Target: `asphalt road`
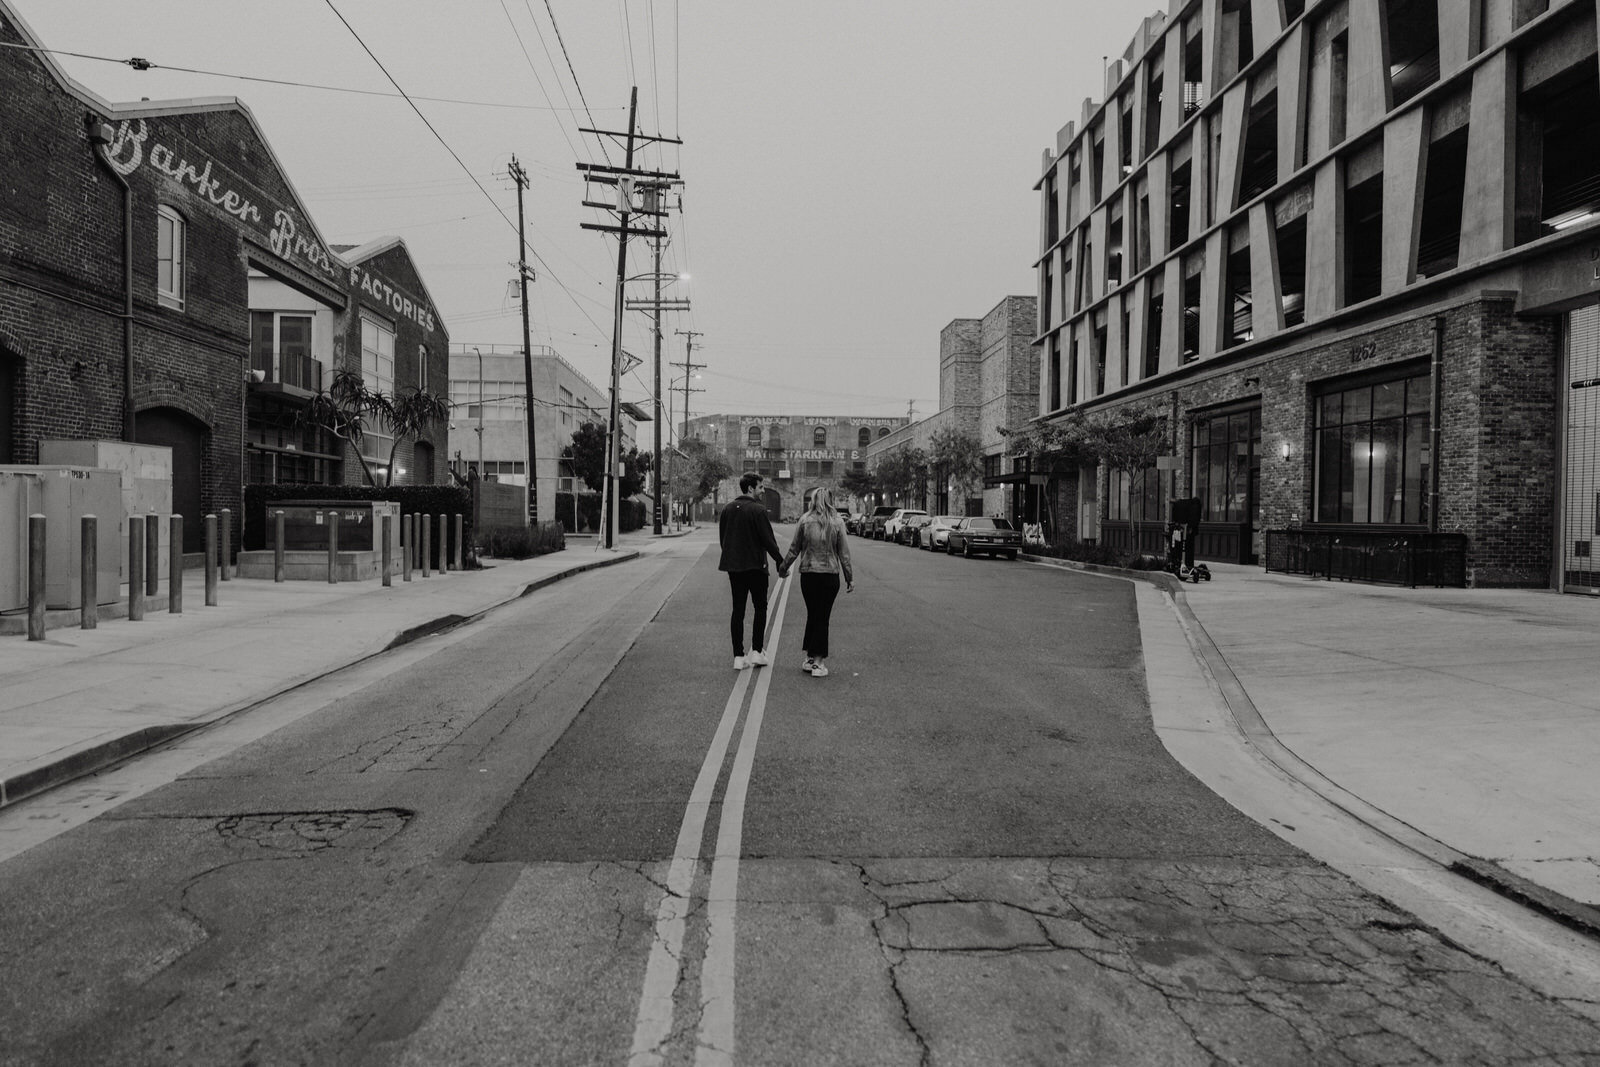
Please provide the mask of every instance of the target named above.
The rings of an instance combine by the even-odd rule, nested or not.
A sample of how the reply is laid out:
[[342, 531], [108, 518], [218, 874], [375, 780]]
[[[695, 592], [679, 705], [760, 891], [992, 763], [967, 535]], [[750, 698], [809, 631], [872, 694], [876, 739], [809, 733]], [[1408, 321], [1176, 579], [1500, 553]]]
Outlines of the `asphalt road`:
[[1151, 728], [1131, 585], [1014, 562], [951, 558], [853, 539], [859, 584], [836, 608], [828, 679], [799, 672], [804, 603], [776, 587], [772, 668], [733, 673], [726, 635], [727, 586], [703, 540], [687, 540], [656, 556], [555, 585], [462, 630], [412, 646], [356, 681], [329, 679], [328, 703], [0, 866], [0, 1063], [816, 1064], [1600, 1062], [1600, 1027], [1579, 1011], [1541, 996], [1248, 821], [1172, 760]]

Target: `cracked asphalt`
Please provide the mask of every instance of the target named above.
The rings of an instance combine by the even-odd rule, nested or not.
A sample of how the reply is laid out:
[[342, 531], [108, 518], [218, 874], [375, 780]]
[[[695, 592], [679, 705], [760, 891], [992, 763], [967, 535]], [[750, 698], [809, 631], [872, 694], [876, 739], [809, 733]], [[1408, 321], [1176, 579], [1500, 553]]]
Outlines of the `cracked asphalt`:
[[[831, 677], [813, 680], [797, 670], [804, 605], [790, 598], [744, 812], [737, 900], [735, 1064], [1600, 1064], [1600, 998], [1553, 1000], [1251, 822], [1172, 760], [1150, 726], [1133, 592], [1121, 583], [1001, 561], [952, 559], [854, 540], [859, 588], [836, 608]], [[646, 559], [549, 587], [479, 622], [394, 652], [313, 712], [153, 783], [133, 765], [82, 786], [128, 793], [115, 810], [0, 865], [0, 1064], [627, 1064], [655, 922], [685, 804], [734, 680], [726, 644], [726, 580], [691, 541]], [[701, 862], [687, 901], [670, 1031], [653, 1062], [692, 1064], [705, 1001], [709, 862]], [[23, 804], [3, 818], [48, 818], [48, 808]]]

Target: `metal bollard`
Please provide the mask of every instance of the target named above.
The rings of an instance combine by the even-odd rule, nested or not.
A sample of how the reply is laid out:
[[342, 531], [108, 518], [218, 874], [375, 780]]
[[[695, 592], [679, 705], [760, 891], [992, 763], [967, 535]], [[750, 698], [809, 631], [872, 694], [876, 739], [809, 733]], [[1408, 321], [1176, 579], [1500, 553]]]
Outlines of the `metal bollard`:
[[46, 580], [46, 517], [42, 514], [30, 514], [29, 519], [28, 564], [28, 641], [45, 640]]
[[97, 629], [98, 619], [97, 517], [91, 514], [81, 516], [80, 553], [80, 579], [81, 629]]
[[387, 514], [382, 517], [381, 528], [381, 584], [385, 587], [392, 586], [391, 570], [392, 566], [392, 559], [391, 538], [393, 534], [393, 517]]
[[175, 514], [170, 516], [169, 525], [169, 614], [179, 614], [183, 613], [183, 575], [184, 571], [183, 550], [183, 516]]
[[131, 621], [141, 621], [144, 617], [144, 601], [145, 539], [146, 523], [137, 515], [130, 515], [128, 551], [128, 601], [127, 618]]
[[404, 582], [412, 581], [412, 572], [415, 536], [415, 514], [401, 515], [401, 541], [402, 577]]
[[281, 509], [274, 512], [274, 583], [281, 583], [285, 580], [284, 513]]
[[438, 517], [438, 534], [439, 570], [441, 574], [446, 573], [449, 569], [449, 520], [447, 514], [441, 513]]
[[214, 514], [209, 514], [204, 517], [205, 527], [205, 592], [204, 601], [206, 606], [218, 606], [218, 517]]
[[154, 598], [159, 594], [160, 533], [160, 522], [158, 514], [150, 514], [145, 517], [146, 530], [145, 537], [145, 593], [147, 597]]
[[232, 530], [232, 516], [231, 509], [225, 508], [220, 510], [220, 577], [222, 581], [231, 581], [231, 552]]
[[422, 530], [421, 547], [421, 568], [423, 579], [431, 576], [431, 524], [432, 515], [424, 514], [421, 521]]
[[463, 550], [464, 518], [461, 513], [456, 513], [454, 517], [454, 551], [453, 555], [454, 569], [458, 571], [462, 570], [464, 565]]
[[330, 511], [326, 513], [328, 530], [328, 571], [327, 578], [328, 584], [338, 584], [338, 573], [339, 525], [340, 517], [338, 511]]

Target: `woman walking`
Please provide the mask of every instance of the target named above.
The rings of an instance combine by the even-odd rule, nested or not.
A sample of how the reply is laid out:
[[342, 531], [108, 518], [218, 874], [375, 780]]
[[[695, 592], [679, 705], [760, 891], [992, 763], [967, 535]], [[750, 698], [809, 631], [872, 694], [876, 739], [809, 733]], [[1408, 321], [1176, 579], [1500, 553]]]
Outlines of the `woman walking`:
[[807, 609], [807, 620], [803, 645], [805, 661], [802, 669], [814, 677], [826, 677], [829, 672], [825, 662], [829, 654], [829, 622], [833, 604], [839, 592], [841, 576], [847, 593], [853, 591], [853, 574], [845, 527], [834, 506], [831, 489], [819, 488], [813, 492], [808, 508], [802, 517], [788, 551], [779, 568], [779, 578], [786, 577], [798, 559], [801, 590]]

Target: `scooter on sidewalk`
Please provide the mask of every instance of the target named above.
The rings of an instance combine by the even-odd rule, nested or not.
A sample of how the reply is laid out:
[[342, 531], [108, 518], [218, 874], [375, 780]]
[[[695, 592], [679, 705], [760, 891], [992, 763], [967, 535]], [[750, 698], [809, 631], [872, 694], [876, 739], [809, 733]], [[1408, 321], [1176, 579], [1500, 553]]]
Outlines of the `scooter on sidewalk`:
[[1167, 550], [1167, 561], [1165, 570], [1175, 576], [1181, 581], [1189, 581], [1197, 584], [1202, 581], [1209, 581], [1213, 578], [1205, 562], [1195, 563], [1193, 556], [1193, 544], [1198, 531], [1201, 501], [1197, 498], [1185, 498], [1173, 501], [1170, 518], [1166, 528]]

